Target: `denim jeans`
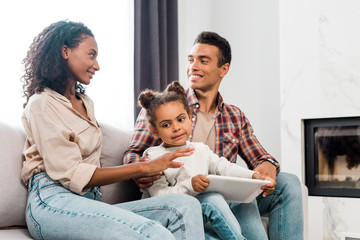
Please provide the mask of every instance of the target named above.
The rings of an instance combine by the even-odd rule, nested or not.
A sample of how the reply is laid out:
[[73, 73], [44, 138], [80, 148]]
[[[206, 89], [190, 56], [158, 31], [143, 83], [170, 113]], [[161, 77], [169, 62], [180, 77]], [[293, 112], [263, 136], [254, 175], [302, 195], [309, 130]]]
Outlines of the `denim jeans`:
[[266, 197], [258, 196], [256, 200], [248, 204], [235, 204], [231, 203], [230, 206], [239, 222], [242, 229], [242, 234], [249, 240], [258, 240], [267, 239], [266, 234], [261, 221], [260, 215], [268, 214], [269, 220], [269, 239], [280, 240], [303, 240], [303, 220], [302, 197], [301, 185], [297, 176], [289, 173], [280, 172], [276, 179], [277, 184], [274, 192], [270, 195]]
[[29, 183], [29, 192], [26, 213], [26, 220], [29, 231], [33, 238], [38, 239], [120, 239], [128, 240], [139, 239], [204, 239], [203, 225], [201, 219], [201, 207], [197, 199], [186, 195], [176, 194], [112, 205], [101, 202], [101, 195], [98, 188], [92, 188], [89, 192], [82, 196], [74, 193], [63, 187], [58, 181], [54, 181], [49, 178], [46, 173], [41, 173], [34, 176]]
[[[229, 203], [230, 208], [240, 224], [242, 233], [245, 238], [249, 240], [266, 240], [268, 237], [262, 223], [260, 215], [264, 215], [267, 214], [269, 218], [269, 239], [274, 240], [303, 240], [303, 219], [302, 198], [301, 185], [297, 176], [288, 173], [280, 172], [276, 180], [277, 184], [274, 192], [270, 195], [264, 198], [258, 195], [257, 199], [248, 204]], [[218, 239], [211, 227], [207, 226], [205, 228], [207, 239]]]
[[202, 208], [204, 224], [210, 224], [213, 229], [220, 239], [229, 240], [245, 240], [241, 233], [241, 229], [239, 224], [233, 213], [231, 211], [230, 207], [221, 194], [213, 192], [205, 193], [195, 196], [200, 202]]

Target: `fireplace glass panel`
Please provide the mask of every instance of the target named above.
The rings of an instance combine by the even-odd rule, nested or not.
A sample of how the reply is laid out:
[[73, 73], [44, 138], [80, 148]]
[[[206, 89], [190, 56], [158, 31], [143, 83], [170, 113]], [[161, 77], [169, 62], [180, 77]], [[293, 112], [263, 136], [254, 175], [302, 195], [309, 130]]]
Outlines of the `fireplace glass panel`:
[[304, 126], [305, 166], [305, 180], [309, 190], [309, 195], [320, 196], [360, 197], [360, 117], [351, 117], [347, 118], [303, 119]]

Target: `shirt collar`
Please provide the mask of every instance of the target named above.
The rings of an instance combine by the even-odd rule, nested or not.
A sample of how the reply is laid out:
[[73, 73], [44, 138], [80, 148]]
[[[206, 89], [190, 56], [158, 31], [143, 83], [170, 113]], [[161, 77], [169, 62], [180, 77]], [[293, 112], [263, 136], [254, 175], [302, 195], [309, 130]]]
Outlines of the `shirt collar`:
[[[186, 92], [187, 94], [187, 98], [190, 106], [194, 106], [198, 109], [200, 108], [198, 99], [197, 98], [196, 94], [193, 88], [188, 88]], [[221, 92], [218, 92], [217, 99], [217, 103], [218, 103], [217, 107], [220, 113], [221, 112], [222, 112], [224, 105], [223, 99], [220, 93]]]
[[[62, 103], [69, 108], [73, 109], [72, 105], [69, 99], [67, 98], [63, 95], [47, 87], [45, 89], [44, 87], [44, 92], [55, 99], [56, 100], [60, 102], [64, 102]], [[87, 111], [88, 116], [91, 120], [92, 121], [96, 121], [94, 115], [93, 109], [90, 105], [91, 103], [86, 95], [80, 94], [79, 93], [79, 97], [82, 99]]]
[[51, 89], [46, 87], [45, 89], [44, 87], [44, 92], [56, 99], [60, 100], [67, 103], [70, 103], [70, 100], [68, 99], [63, 95]]

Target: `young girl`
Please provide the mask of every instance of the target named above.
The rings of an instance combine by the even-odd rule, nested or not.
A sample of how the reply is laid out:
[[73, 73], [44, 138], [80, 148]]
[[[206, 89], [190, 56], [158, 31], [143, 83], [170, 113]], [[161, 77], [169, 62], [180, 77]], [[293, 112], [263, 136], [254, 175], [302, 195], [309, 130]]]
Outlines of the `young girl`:
[[[220, 158], [210, 150], [208, 146], [202, 143], [189, 142], [188, 139], [192, 131], [191, 126], [190, 110], [185, 91], [178, 82], [172, 82], [163, 93], [159, 93], [149, 90], [143, 91], [139, 96], [139, 105], [145, 108], [150, 130], [156, 137], [160, 137], [163, 142], [160, 146], [150, 147], [144, 153], [150, 160], [155, 159], [163, 154], [172, 152], [176, 150], [191, 147], [195, 149], [192, 155], [179, 158], [175, 160], [184, 164], [181, 168], [164, 170], [163, 176], [158, 180], [154, 181], [153, 185], [144, 191], [143, 197], [158, 196], [173, 193], [183, 193], [197, 197], [201, 203], [203, 212], [204, 223], [211, 223], [216, 233], [223, 239], [244, 239], [238, 222], [223, 197], [217, 193], [209, 193], [199, 194], [206, 190], [210, 182], [206, 175], [211, 174], [250, 178], [273, 180], [267, 177], [263, 177], [257, 172], [252, 171], [230, 162], [224, 158]], [[274, 190], [264, 189], [264, 195], [269, 194]]]
[[102, 203], [98, 186], [104, 185], [141, 176], [154, 174], [169, 168], [178, 168], [181, 164], [171, 161], [177, 157], [190, 155], [193, 149], [183, 149], [171, 155], [162, 156], [151, 162], [108, 168], [100, 168], [100, 155], [102, 147], [102, 135], [94, 114], [93, 103], [85, 93], [82, 84], [88, 85], [100, 67], [97, 61], [98, 49], [93, 33], [81, 23], [61, 21], [50, 25], [35, 38], [25, 59], [24, 92], [26, 99], [24, 113], [22, 118], [27, 137], [24, 149], [25, 160], [21, 176], [29, 191], [26, 212], [26, 221], [30, 233], [34, 239], [106, 239], [204, 239], [203, 229], [198, 227], [201, 217], [201, 206], [195, 198], [188, 196], [172, 195], [112, 205]]

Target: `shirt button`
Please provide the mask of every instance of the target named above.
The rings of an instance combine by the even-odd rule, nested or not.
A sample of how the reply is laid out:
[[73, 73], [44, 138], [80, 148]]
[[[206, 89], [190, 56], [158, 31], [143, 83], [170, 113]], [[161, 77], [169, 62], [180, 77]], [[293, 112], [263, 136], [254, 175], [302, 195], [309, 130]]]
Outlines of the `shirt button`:
[[195, 117], [194, 118], [193, 116], [192, 121], [195, 121]]
[[199, 104], [196, 104], [196, 108], [199, 108]]
[[236, 142], [236, 139], [232, 139], [233, 142]]

